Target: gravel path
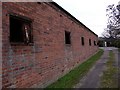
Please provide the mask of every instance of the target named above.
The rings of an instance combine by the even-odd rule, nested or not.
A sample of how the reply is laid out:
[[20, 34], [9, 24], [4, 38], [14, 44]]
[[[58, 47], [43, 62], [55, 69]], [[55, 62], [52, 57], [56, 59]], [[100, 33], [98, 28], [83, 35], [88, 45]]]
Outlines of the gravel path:
[[99, 88], [100, 84], [100, 77], [102, 76], [104, 69], [105, 71], [105, 66], [107, 65], [105, 65], [109, 58], [109, 51], [112, 50], [115, 52], [115, 56], [117, 57], [115, 66], [118, 66], [118, 59], [119, 57], [120, 59], [120, 55], [118, 58], [118, 54], [117, 49], [113, 47], [106, 47], [101, 49], [104, 49], [104, 52], [101, 58], [100, 57], [100, 61], [99, 59], [96, 63], [90, 70], [87, 74], [88, 75], [84, 76], [74, 88]]
[[[116, 62], [114, 64], [115, 67], [120, 68], [120, 53], [119, 53], [117, 48], [115, 49], [113, 49], [113, 51], [115, 55], [115, 60]], [[118, 86], [116, 87], [120, 87], [120, 72], [117, 72], [117, 75], [115, 75], [115, 78], [118, 79]]]
[[120, 89], [120, 51], [118, 54], [118, 70], [119, 68], [118, 77], [118, 86]]

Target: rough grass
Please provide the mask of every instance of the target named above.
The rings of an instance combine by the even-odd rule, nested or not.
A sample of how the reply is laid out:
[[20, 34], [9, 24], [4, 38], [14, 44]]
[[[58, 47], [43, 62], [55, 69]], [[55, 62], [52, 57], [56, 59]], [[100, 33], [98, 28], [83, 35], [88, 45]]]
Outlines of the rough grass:
[[118, 86], [118, 84], [117, 81], [118, 83], [117, 78], [116, 76], [118, 71], [117, 66], [116, 68], [113, 64], [115, 63], [115, 56], [113, 52], [114, 51], [110, 51], [109, 55], [109, 59], [106, 64], [106, 69], [103, 73], [103, 76], [101, 78], [101, 86], [99, 87], [104, 88], [117, 88]]
[[89, 59], [84, 62], [77, 67], [72, 70], [64, 76], [59, 79], [55, 82], [47, 87], [48, 88], [71, 88], [76, 84], [79, 82], [79, 81], [88, 71], [94, 64], [99, 58], [100, 60], [100, 58], [104, 51], [100, 49], [98, 53], [97, 53], [93, 56], [89, 58]]

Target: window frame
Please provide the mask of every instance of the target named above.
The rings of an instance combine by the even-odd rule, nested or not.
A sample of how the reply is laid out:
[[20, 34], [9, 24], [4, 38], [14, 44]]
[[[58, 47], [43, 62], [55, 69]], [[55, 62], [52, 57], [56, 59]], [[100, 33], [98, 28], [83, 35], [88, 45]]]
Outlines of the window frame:
[[94, 41], [94, 46], [96, 46], [96, 41]]
[[[10, 13], [9, 16], [9, 41], [11, 45], [26, 45], [24, 46], [29, 45], [31, 45], [29, 46], [33, 45], [34, 41], [33, 43], [33, 19], [31, 19], [27, 17], [19, 15], [14, 13]], [[30, 36], [29, 38], [30, 38], [29, 42], [30, 41], [29, 43], [24, 42], [26, 41], [18, 42], [20, 41], [16, 42], [18, 41], [14, 42], [16, 41], [11, 41], [11, 40], [10, 36], [11, 38], [10, 34], [11, 36], [10, 31], [11, 33], [10, 24], [11, 23], [10, 19], [13, 18], [15, 19], [16, 17], [16, 20], [20, 20], [20, 21], [24, 23], [22, 24], [27, 24], [26, 23], [30, 25], [30, 34], [29, 32]], [[23, 39], [25, 39], [24, 36], [24, 34], [22, 34]], [[21, 32], [24, 33], [24, 31]], [[22, 25], [22, 26], [23, 26], [24, 25]], [[22, 27], [21, 26], [21, 28], [22, 28]]]
[[[66, 31], [64, 31], [65, 37], [65, 44], [67, 45], [71, 45], [71, 32], [69, 31], [64, 30]], [[67, 37], [67, 35], [65, 34], [70, 34], [68, 35], [70, 37]], [[68, 39], [70, 40], [67, 40]], [[69, 43], [68, 44], [68, 42], [69, 42]]]
[[81, 38], [81, 45], [84, 46], [85, 44], [85, 40], [83, 36]]
[[90, 38], [89, 41], [89, 46], [92, 46], [92, 43]]

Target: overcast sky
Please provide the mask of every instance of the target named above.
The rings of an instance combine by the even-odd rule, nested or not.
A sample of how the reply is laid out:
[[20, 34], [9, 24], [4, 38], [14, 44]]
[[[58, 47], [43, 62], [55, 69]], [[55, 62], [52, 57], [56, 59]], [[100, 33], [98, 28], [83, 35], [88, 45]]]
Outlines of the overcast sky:
[[106, 7], [111, 4], [118, 4], [118, 3], [120, 0], [52, 0], [54, 1], [67, 11], [71, 14], [77, 19], [93, 31], [99, 36], [101, 36], [101, 34], [104, 30], [104, 28], [106, 28], [107, 19], [106, 14]]

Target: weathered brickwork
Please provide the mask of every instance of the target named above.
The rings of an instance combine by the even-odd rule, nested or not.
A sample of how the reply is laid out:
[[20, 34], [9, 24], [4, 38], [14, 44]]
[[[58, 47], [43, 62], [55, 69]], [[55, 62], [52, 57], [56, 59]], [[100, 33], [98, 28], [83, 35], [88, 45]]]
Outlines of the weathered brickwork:
[[[3, 88], [6, 87], [16, 87], [20, 88], [35, 87], [45, 87], [49, 84], [53, 82], [73, 68], [81, 63], [89, 57], [97, 52], [98, 48], [99, 47], [94, 45], [94, 40], [97, 41], [98, 37], [81, 24], [77, 22], [64, 12], [58, 9], [60, 8], [57, 7], [53, 5], [55, 4], [49, 3], [40, 3], [34, 2], [30, 3], [28, 2], [24, 3], [6, 2], [8, 3], [3, 2], [2, 5], [2, 25], [3, 31], [2, 36], [3, 40], [2, 41], [3, 45], [2, 50], [3, 55], [2, 60], [3, 58], [2, 65], [2, 77], [3, 81], [2, 82]], [[10, 14], [13, 13], [17, 15], [19, 15], [30, 18], [32, 20], [33, 36], [33, 45], [25, 45], [21, 44], [11, 45], [10, 40], [9, 42], [10, 29], [9, 14]], [[71, 44], [66, 46], [65, 41], [65, 30], [71, 32]], [[83, 36], [85, 40], [85, 44], [83, 47], [81, 44], [81, 37]], [[93, 40], [92, 41], [92, 45], [90, 47], [89, 44], [89, 39]]]
[[0, 1], [0, 90], [2, 87], [2, 3]]

